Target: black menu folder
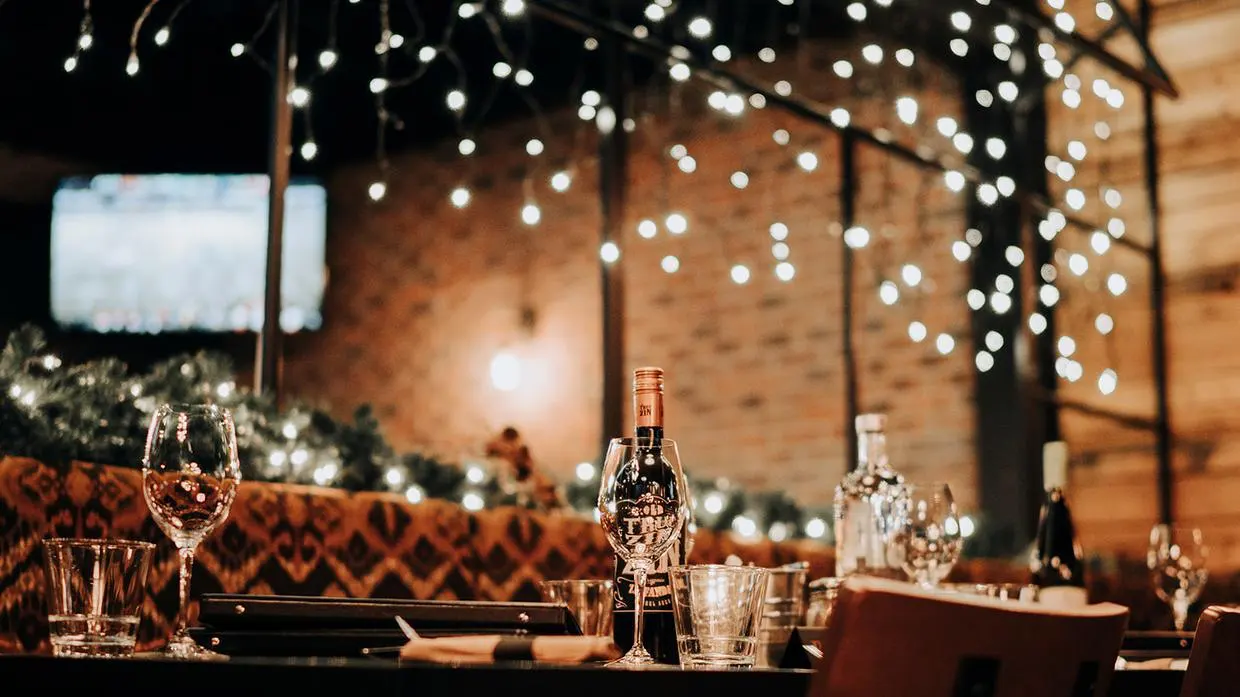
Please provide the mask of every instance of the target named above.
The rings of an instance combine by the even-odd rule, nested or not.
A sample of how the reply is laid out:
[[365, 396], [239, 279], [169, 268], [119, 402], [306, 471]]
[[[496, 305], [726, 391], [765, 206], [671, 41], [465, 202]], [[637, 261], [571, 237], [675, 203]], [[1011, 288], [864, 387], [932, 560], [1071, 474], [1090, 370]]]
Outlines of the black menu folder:
[[469, 635], [528, 636], [581, 635], [580, 627], [566, 607], [544, 603], [324, 598], [320, 597], [205, 594], [200, 602], [199, 626], [191, 632], [197, 642], [221, 654], [243, 656], [363, 656], [365, 649], [389, 649], [389, 655], [407, 640], [393, 619], [399, 615], [424, 638]]

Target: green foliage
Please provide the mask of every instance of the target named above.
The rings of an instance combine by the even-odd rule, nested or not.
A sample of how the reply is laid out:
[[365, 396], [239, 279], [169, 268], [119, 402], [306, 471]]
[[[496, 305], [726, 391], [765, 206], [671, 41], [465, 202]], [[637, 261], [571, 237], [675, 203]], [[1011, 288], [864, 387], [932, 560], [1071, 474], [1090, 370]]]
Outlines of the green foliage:
[[[0, 356], [0, 455], [25, 456], [58, 465], [79, 461], [140, 468], [150, 415], [161, 404], [215, 403], [233, 411], [244, 477], [249, 480], [293, 482], [334, 486], [354, 491], [397, 491], [407, 495], [460, 501], [468, 493], [478, 494], [485, 506], [524, 505], [524, 499], [493, 471], [469, 481], [464, 468], [424, 453], [397, 454], [384, 437], [380, 423], [369, 405], [357, 406], [350, 421], [338, 421], [324, 411], [299, 403], [280, 411], [271, 399], [236, 385], [233, 366], [226, 356], [202, 352], [170, 358], [142, 374], [132, 374], [122, 362], [110, 358], [67, 367], [49, 351], [42, 331], [27, 325], [11, 333]], [[701, 480], [689, 484], [696, 500], [695, 522], [699, 528], [727, 530], [751, 520], [756, 537], [777, 530], [791, 538], [803, 535], [806, 521], [823, 514], [801, 510], [784, 493], [746, 492], [723, 481]], [[594, 510], [599, 485], [597, 464], [592, 479], [575, 478], [562, 488], [570, 508], [588, 514]], [[704, 495], [719, 496], [723, 506], [714, 513], [702, 508]]]

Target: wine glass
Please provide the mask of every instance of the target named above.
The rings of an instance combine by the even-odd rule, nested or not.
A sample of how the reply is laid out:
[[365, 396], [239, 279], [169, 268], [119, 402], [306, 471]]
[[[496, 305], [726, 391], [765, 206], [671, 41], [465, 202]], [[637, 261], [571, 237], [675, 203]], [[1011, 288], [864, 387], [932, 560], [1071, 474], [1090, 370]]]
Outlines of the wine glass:
[[676, 539], [687, 518], [687, 493], [676, 445], [671, 439], [643, 438], [616, 438], [610, 442], [603, 467], [597, 507], [600, 521], [611, 545], [633, 575], [634, 617], [634, 643], [628, 653], [612, 664], [630, 666], [650, 665], [656, 662], [643, 645], [644, 613], [647, 575]]
[[148, 432], [143, 463], [143, 493], [154, 520], [176, 545], [180, 562], [179, 592], [180, 600], [176, 631], [164, 652], [171, 657], [186, 659], [217, 659], [223, 657], [199, 646], [188, 634], [189, 594], [193, 560], [198, 544], [226, 519], [230, 511], [241, 477], [233, 418], [228, 410], [212, 405], [165, 405], [159, 407], [153, 415]]
[[896, 536], [898, 551], [903, 555], [902, 566], [912, 581], [925, 588], [934, 588], [948, 575], [961, 554], [962, 538], [957, 510], [949, 485], [942, 483], [906, 485], [904, 501], [900, 505], [903, 510]]
[[1152, 527], [1147, 555], [1147, 563], [1155, 592], [1160, 599], [1171, 606], [1175, 631], [1183, 631], [1188, 617], [1189, 608], [1199, 597], [1207, 581], [1208, 573], [1206, 566], [1208, 551], [1201, 529], [1195, 528], [1184, 528], [1160, 524]]

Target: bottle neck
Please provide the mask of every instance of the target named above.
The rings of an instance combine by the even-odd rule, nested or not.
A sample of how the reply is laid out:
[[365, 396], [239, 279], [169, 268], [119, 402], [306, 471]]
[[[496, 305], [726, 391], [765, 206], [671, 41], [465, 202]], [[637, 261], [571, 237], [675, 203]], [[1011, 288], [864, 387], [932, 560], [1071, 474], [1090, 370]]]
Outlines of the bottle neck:
[[880, 431], [858, 432], [858, 457], [857, 470], [870, 472], [887, 467], [888, 461], [885, 432]]
[[661, 439], [663, 435], [663, 396], [661, 391], [651, 390], [639, 390], [634, 392], [634, 411], [635, 433], [636, 437], [643, 438]]

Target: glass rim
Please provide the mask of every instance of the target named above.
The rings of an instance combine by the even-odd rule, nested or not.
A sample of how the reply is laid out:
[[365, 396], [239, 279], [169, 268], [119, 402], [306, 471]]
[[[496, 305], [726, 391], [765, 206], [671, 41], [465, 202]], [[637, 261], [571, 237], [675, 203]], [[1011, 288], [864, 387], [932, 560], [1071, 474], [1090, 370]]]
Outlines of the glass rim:
[[545, 579], [538, 581], [540, 586], [580, 586], [591, 587], [595, 586], [602, 587], [609, 587], [613, 585], [613, 580], [609, 579]]
[[144, 541], [119, 538], [84, 538], [50, 537], [40, 541], [45, 547], [80, 548], [131, 549], [152, 550], [156, 547], [155, 543]]
[[694, 571], [706, 571], [723, 570], [729, 573], [745, 572], [750, 574], [760, 572], [769, 574], [770, 568], [753, 565], [742, 565], [744, 566], [708, 563], [709, 564], [688, 564], [673, 566], [668, 569], [669, 574], [682, 574]]
[[[612, 438], [610, 442], [613, 446], [618, 445], [626, 447], [630, 447], [637, 443], [647, 442], [653, 439], [646, 437], [641, 437], [628, 436]], [[670, 438], [659, 438], [660, 442], [666, 445], [670, 445], [675, 446], [675, 440]]]
[[170, 413], [203, 414], [223, 414], [231, 417], [231, 411], [227, 408], [214, 403], [189, 403], [168, 402], [160, 404], [155, 413], [165, 412]]

